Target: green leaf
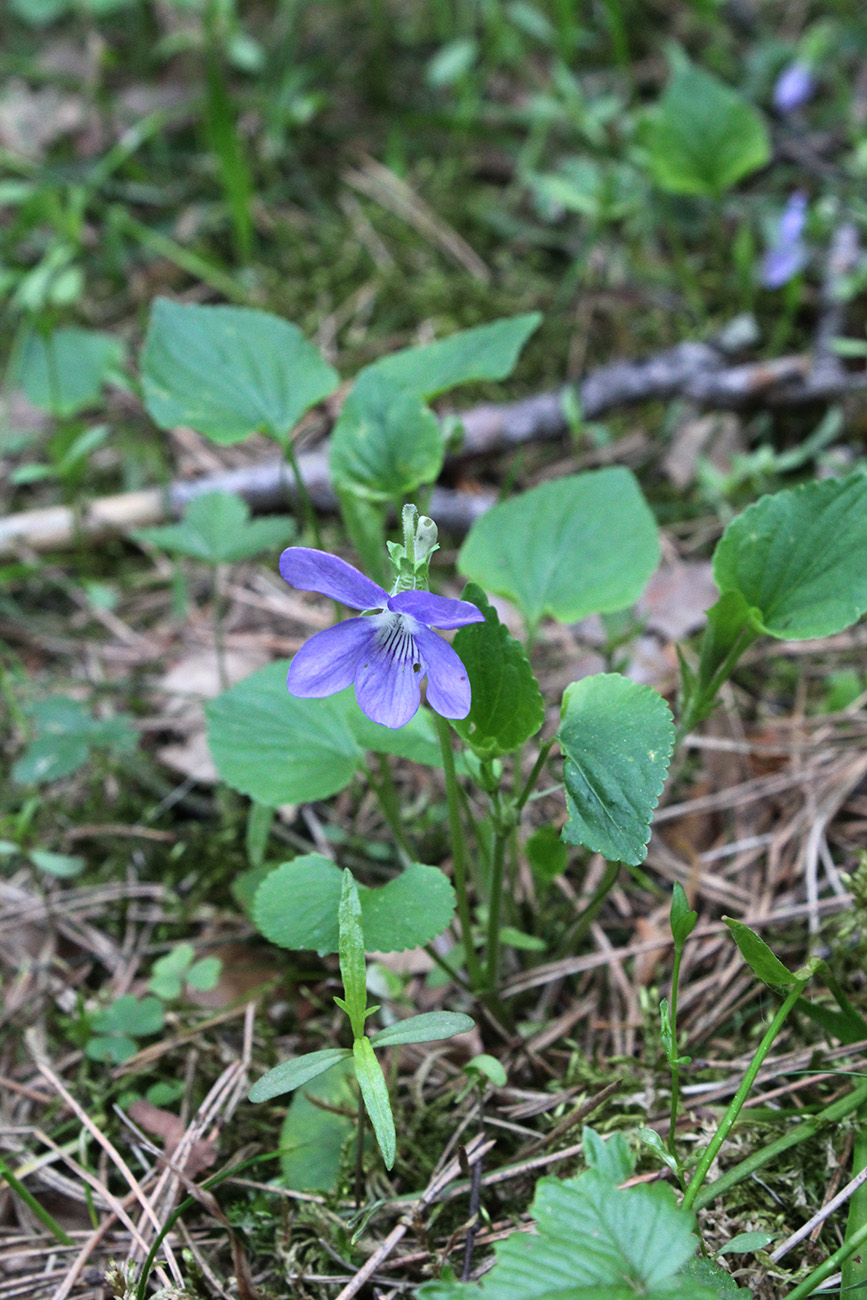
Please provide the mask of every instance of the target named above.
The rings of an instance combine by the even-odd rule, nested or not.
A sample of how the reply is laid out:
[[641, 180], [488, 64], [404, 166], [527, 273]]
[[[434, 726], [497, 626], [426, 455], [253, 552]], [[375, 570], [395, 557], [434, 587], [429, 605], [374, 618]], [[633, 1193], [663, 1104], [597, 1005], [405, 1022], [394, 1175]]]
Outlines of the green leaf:
[[739, 1287], [735, 1279], [718, 1264], [709, 1259], [693, 1255], [680, 1270], [679, 1277], [689, 1286], [693, 1285], [708, 1288], [717, 1300], [753, 1300], [753, 1293], [745, 1288]]
[[367, 1003], [365, 949], [359, 895], [352, 873], [347, 869], [343, 869], [341, 895], [338, 911], [338, 944], [340, 969], [344, 987], [345, 999], [342, 1004], [349, 1017], [354, 1037], [363, 1037]]
[[832, 635], [852, 625], [867, 609], [867, 476], [855, 472], [845, 478], [812, 483], [762, 498], [729, 524], [715, 551], [713, 561], [714, 578], [722, 593], [738, 592], [750, 608], [756, 629], [778, 638], [795, 640]]
[[544, 700], [529, 662], [520, 644], [500, 621], [479, 585], [469, 583], [462, 594], [462, 599], [475, 604], [485, 617], [485, 621], [459, 629], [452, 644], [467, 669], [472, 695], [470, 712], [465, 719], [453, 721], [452, 726], [480, 757], [489, 759], [511, 753], [537, 732], [544, 722], [545, 712]]
[[137, 734], [126, 717], [120, 716], [104, 719], [94, 719], [79, 701], [63, 696], [52, 696], [36, 703], [29, 711], [37, 733], [12, 769], [12, 779], [20, 784], [46, 783], [74, 773], [88, 760], [92, 748], [106, 748], [126, 753], [137, 745]]
[[137, 1037], [152, 1035], [160, 1032], [164, 1025], [164, 1012], [162, 1004], [157, 998], [148, 996], [140, 999], [132, 995], [124, 995], [93, 1016], [90, 1022], [91, 1028], [99, 1034], [110, 1035], [133, 1035]]
[[393, 1116], [385, 1080], [369, 1039], [364, 1036], [356, 1039], [353, 1046], [353, 1055], [356, 1076], [364, 1103], [387, 1168], [393, 1168], [396, 1152], [396, 1139]]
[[719, 1255], [739, 1253], [752, 1253], [764, 1249], [775, 1239], [772, 1233], [753, 1231], [749, 1231], [738, 1234], [722, 1246], [718, 1252]]
[[33, 404], [57, 417], [69, 417], [99, 402], [103, 387], [123, 364], [125, 352], [122, 342], [108, 334], [76, 328], [62, 328], [45, 335], [34, 332], [30, 334], [20, 352], [10, 381], [21, 386]]
[[[287, 949], [316, 951], [321, 955], [339, 950], [338, 913], [342, 884], [340, 870], [329, 859], [317, 854], [309, 854], [283, 864], [269, 874], [258, 888], [253, 905], [253, 921], [267, 940]], [[364, 941], [368, 951], [395, 951], [418, 946], [432, 940], [448, 926], [455, 911], [455, 894], [448, 880], [439, 869], [415, 863], [385, 885], [374, 889], [357, 885], [361, 906]]]
[[383, 754], [389, 754], [431, 767], [440, 767], [442, 763], [441, 752], [437, 737], [436, 727], [429, 709], [420, 709], [410, 721], [400, 729], [395, 730], [373, 722], [363, 714], [357, 703], [354, 688], [350, 688], [333, 698], [342, 702], [347, 723], [361, 748]]
[[723, 916], [723, 920], [730, 930], [744, 959], [759, 979], [773, 987], [786, 987], [798, 983], [798, 976], [790, 971], [773, 953], [769, 946], [754, 932], [737, 920]]
[[449, 1038], [457, 1034], [469, 1032], [474, 1026], [474, 1021], [468, 1016], [460, 1013], [444, 1012], [431, 1012], [411, 1016], [395, 1023], [378, 1032], [372, 1039], [373, 1048], [389, 1047], [405, 1044], [426, 1042]]
[[232, 493], [214, 492], [195, 497], [188, 505], [182, 522], [137, 530], [131, 535], [137, 542], [146, 542], [163, 550], [203, 561], [211, 565], [240, 562], [268, 550], [282, 549], [291, 541], [296, 531], [294, 521], [288, 517], [269, 517], [251, 521], [249, 507], [241, 497]]
[[525, 845], [525, 853], [533, 873], [533, 878], [538, 891], [543, 894], [549, 889], [554, 880], [566, 870], [568, 859], [568, 851], [555, 827], [546, 823], [531, 835]]
[[657, 185], [672, 193], [718, 197], [744, 177], [767, 163], [771, 154], [769, 134], [762, 117], [753, 106], [720, 80], [703, 69], [687, 63], [675, 71], [657, 108], [648, 117], [645, 130], [649, 166]]
[[495, 1247], [496, 1263], [486, 1274], [483, 1285], [451, 1282], [428, 1283], [418, 1290], [419, 1300], [468, 1300], [473, 1296], [483, 1296], [485, 1300], [627, 1300], [640, 1296], [648, 1300], [718, 1300], [713, 1288], [677, 1277], [679, 1269], [693, 1256], [697, 1243], [693, 1230], [693, 1217], [679, 1208], [671, 1188], [658, 1184], [619, 1189], [604, 1172], [593, 1169], [565, 1182], [547, 1176], [539, 1180], [531, 1212], [538, 1223], [534, 1234], [515, 1233]]
[[269, 1071], [252, 1086], [248, 1094], [249, 1100], [253, 1102], [261, 1102], [294, 1090], [353, 1054], [347, 1048], [329, 1048], [306, 1054], [300, 1057], [286, 1061]]
[[605, 1140], [589, 1126], [584, 1126], [582, 1130], [582, 1142], [584, 1158], [588, 1167], [594, 1169], [612, 1183], [618, 1184], [630, 1177], [635, 1167], [635, 1159], [622, 1133], [613, 1133]]
[[676, 949], [681, 948], [695, 927], [698, 917], [696, 912], [690, 910], [685, 892], [679, 882], [674, 883], [670, 911], [670, 927]]
[[59, 879], [67, 879], [77, 877], [84, 869], [86, 864], [83, 857], [36, 849], [29, 852], [29, 860], [39, 869]]
[[497, 381], [509, 376], [526, 341], [542, 321], [541, 313], [529, 313], [458, 332], [444, 339], [398, 352], [383, 358], [361, 372], [358, 379], [371, 372], [419, 396], [429, 400], [459, 385], [475, 381]]
[[331, 477], [338, 491], [351, 493], [374, 502], [384, 502], [412, 496], [421, 484], [434, 482], [439, 476], [445, 453], [444, 438], [437, 418], [420, 397], [370, 367], [361, 373], [344, 405], [332, 435], [330, 454]]
[[212, 991], [217, 985], [222, 967], [221, 959], [216, 957], [206, 957], [195, 962], [188, 971], [185, 978], [185, 982], [187, 986], [200, 992]]
[[637, 684], [617, 674], [600, 674], [572, 684], [564, 696], [562, 718], [558, 738], [564, 757], [564, 772], [569, 816], [562, 837], [569, 844], [582, 844], [611, 860], [637, 865], [645, 859], [651, 817], [663, 787], [674, 742], [674, 730], [670, 710], [661, 696], [650, 687]]
[[654, 519], [631, 472], [618, 466], [567, 477], [542, 484], [492, 508], [475, 522], [457, 558], [460, 572], [483, 587], [515, 602], [532, 630], [546, 613], [567, 624], [591, 614], [618, 611], [636, 600], [658, 563], [659, 545]]
[[486, 1053], [482, 1053], [475, 1056], [463, 1066], [463, 1072], [474, 1079], [486, 1078], [494, 1087], [505, 1087], [507, 1083], [507, 1074], [501, 1062], [496, 1058]]
[[353, 1086], [355, 1075], [352, 1058], [348, 1053], [345, 1058], [295, 1092], [282, 1125], [279, 1139], [282, 1182], [292, 1189], [311, 1191], [331, 1191], [336, 1188], [341, 1167], [343, 1150], [355, 1127], [355, 1120], [341, 1111], [354, 1111], [357, 1107], [357, 1094]]
[[139, 1049], [136, 1041], [128, 1036], [120, 1035], [102, 1036], [98, 1035], [89, 1039], [84, 1048], [84, 1054], [88, 1059], [105, 1064], [119, 1065], [133, 1057]]
[[675, 1175], [679, 1169], [678, 1161], [671, 1155], [659, 1134], [656, 1130], [644, 1127], [640, 1127], [637, 1131], [637, 1135], [640, 1141], [652, 1150], [657, 1156]]
[[284, 442], [304, 413], [336, 389], [340, 377], [295, 325], [267, 312], [239, 307], [186, 305], [159, 297], [153, 305], [142, 358], [142, 377], [146, 406], [154, 422], [163, 429], [185, 424], [223, 445], [239, 441], [260, 430]]
[[300, 699], [289, 695], [286, 686], [287, 661], [276, 661], [237, 684], [206, 705], [209, 747], [222, 780], [261, 804], [273, 806], [324, 799], [344, 788], [351, 780], [364, 755], [346, 721], [346, 707], [337, 699]]

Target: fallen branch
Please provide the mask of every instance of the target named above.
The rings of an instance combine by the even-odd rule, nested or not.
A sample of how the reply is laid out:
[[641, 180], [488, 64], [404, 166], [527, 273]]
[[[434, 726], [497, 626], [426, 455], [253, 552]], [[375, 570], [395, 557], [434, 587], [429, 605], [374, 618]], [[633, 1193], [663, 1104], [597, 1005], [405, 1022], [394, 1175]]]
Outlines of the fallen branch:
[[[720, 343], [685, 342], [641, 360], [624, 360], [602, 366], [574, 386], [505, 404], [482, 404], [462, 414], [463, 438], [449, 456], [450, 461], [485, 455], [533, 440], [557, 439], [569, 432], [569, 399], [576, 399], [584, 419], [595, 420], [613, 410], [655, 400], [687, 399], [706, 409], [743, 410], [753, 407], [786, 408], [837, 401], [867, 392], [867, 375], [845, 370], [830, 352], [828, 330], [837, 333], [842, 324], [838, 304], [827, 297], [816, 354], [789, 355], [764, 362], [730, 364]], [[14, 514], [0, 520], [0, 554], [13, 554], [23, 546], [39, 552], [69, 545], [77, 537], [98, 538], [151, 525], [181, 512], [193, 497], [218, 490], [241, 494], [253, 510], [276, 510], [296, 503], [298, 494], [284, 461], [276, 459], [171, 485], [166, 489], [151, 489], [84, 502], [76, 508], [56, 506]], [[495, 494], [473, 494], [435, 487], [429, 509], [446, 531], [462, 533], [495, 502]], [[315, 449], [300, 453], [296, 459], [308, 493], [317, 510], [334, 511], [338, 501], [330, 482], [327, 441]]]

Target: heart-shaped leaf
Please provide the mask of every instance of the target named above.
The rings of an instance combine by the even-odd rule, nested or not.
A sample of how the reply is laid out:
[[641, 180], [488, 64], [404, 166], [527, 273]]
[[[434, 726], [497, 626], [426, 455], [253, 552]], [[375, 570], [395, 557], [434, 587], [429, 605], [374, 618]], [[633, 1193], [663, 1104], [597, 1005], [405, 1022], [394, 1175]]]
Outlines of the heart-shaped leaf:
[[420, 396], [371, 367], [361, 373], [342, 410], [332, 436], [330, 456], [331, 476], [338, 491], [356, 494], [376, 503], [412, 496], [421, 484], [434, 482], [440, 474], [446, 446], [438, 420]]
[[567, 843], [584, 845], [608, 859], [638, 865], [646, 856], [650, 822], [664, 783], [674, 742], [674, 728], [670, 710], [662, 697], [652, 688], [637, 684], [618, 674], [599, 674], [572, 684], [565, 695], [558, 739], [564, 754], [564, 771], [569, 817], [562, 834]]
[[[257, 889], [253, 906], [253, 921], [265, 937], [279, 946], [295, 950], [315, 950], [322, 955], [339, 950], [338, 912], [342, 883], [341, 872], [332, 861], [318, 854], [307, 854], [281, 865], [269, 874]], [[365, 949], [369, 951], [398, 951], [431, 941], [449, 925], [455, 910], [455, 894], [447, 878], [439, 869], [415, 863], [383, 886], [374, 889], [358, 884]]]
[[263, 431], [283, 442], [304, 413], [336, 389], [339, 378], [297, 326], [267, 312], [240, 307], [187, 305], [158, 297], [153, 306], [141, 362], [145, 400], [150, 416], [163, 429], [185, 424], [223, 445], [238, 442], [254, 432]]
[[852, 625], [867, 609], [867, 476], [856, 472], [844, 478], [811, 483], [762, 498], [729, 523], [713, 555], [714, 578], [722, 593], [736, 592], [744, 598], [755, 629], [777, 638], [795, 640], [832, 635]]
[[544, 702], [537, 682], [523, 648], [504, 626], [480, 587], [470, 583], [461, 598], [474, 604], [485, 615], [485, 622], [473, 624], [458, 630], [452, 643], [467, 670], [472, 692], [471, 708], [467, 717], [452, 724], [458, 733], [480, 757], [491, 758], [511, 753], [537, 732], [543, 723], [545, 714]]
[[654, 519], [631, 472], [619, 466], [549, 481], [491, 509], [475, 522], [459, 554], [458, 567], [463, 574], [486, 589], [512, 600], [521, 610], [531, 632], [546, 613], [567, 624], [591, 614], [617, 611], [635, 602], [658, 563], [659, 545]]

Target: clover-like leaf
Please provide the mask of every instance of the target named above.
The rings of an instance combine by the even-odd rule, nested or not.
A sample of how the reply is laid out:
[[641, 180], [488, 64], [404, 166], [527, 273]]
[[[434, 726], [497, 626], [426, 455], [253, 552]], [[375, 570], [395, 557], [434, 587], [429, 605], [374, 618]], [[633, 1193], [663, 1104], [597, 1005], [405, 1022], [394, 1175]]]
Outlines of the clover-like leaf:
[[510, 599], [518, 606], [532, 631], [545, 614], [567, 624], [593, 613], [612, 613], [636, 601], [658, 563], [659, 545], [655, 523], [634, 476], [626, 468], [612, 467], [546, 482], [494, 507], [475, 522], [459, 553], [459, 571], [486, 589]]
[[187, 425], [222, 445], [234, 443], [259, 430], [284, 442], [303, 414], [336, 389], [340, 377], [294, 324], [267, 312], [239, 307], [183, 304], [159, 297], [153, 306], [141, 362], [145, 401], [150, 415], [161, 429]]
[[155, 526], [137, 530], [132, 535], [134, 540], [147, 543], [169, 552], [200, 560], [211, 565], [241, 562], [265, 551], [281, 549], [291, 541], [296, 531], [294, 521], [284, 515], [251, 520], [249, 506], [237, 493], [213, 492], [194, 497], [190, 502], [180, 523]]
[[569, 817], [562, 834], [567, 843], [584, 845], [611, 860], [637, 865], [645, 859], [650, 822], [665, 780], [674, 741], [674, 728], [668, 705], [656, 691], [616, 674], [601, 674], [572, 683], [565, 695], [558, 739], [564, 754], [564, 771]]
[[472, 624], [458, 630], [452, 643], [467, 670], [472, 692], [471, 708], [467, 717], [453, 722], [454, 728], [480, 757], [488, 759], [511, 753], [537, 732], [544, 721], [545, 709], [540, 689], [523, 648], [502, 623], [479, 585], [469, 583], [461, 598], [474, 604], [485, 615], [485, 622]]

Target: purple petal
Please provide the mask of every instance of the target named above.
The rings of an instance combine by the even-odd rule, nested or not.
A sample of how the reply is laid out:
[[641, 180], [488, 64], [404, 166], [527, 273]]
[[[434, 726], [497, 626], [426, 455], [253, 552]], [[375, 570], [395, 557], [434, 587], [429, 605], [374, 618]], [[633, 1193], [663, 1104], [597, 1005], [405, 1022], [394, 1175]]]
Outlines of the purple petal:
[[392, 729], [400, 729], [414, 716], [420, 706], [420, 683], [424, 669], [415, 639], [420, 631], [433, 635], [417, 625], [411, 626], [409, 619], [386, 615], [373, 618], [369, 621], [378, 627], [355, 676], [356, 698], [363, 713], [373, 721]]
[[409, 614], [425, 625], [445, 629], [453, 629], [484, 620], [484, 616], [475, 605], [469, 602], [439, 596], [426, 591], [405, 591], [389, 599], [389, 609]]
[[303, 698], [322, 698], [343, 690], [355, 680], [357, 668], [375, 634], [375, 628], [370, 618], [357, 618], [342, 622], [311, 637], [296, 653], [290, 665], [287, 676], [287, 687], [291, 695]]
[[303, 547], [291, 547], [282, 552], [279, 563], [280, 575], [291, 585], [301, 590], [318, 592], [354, 609], [362, 610], [385, 607], [388, 599], [387, 592], [339, 557], [315, 549]]
[[790, 113], [803, 106], [813, 95], [815, 88], [815, 81], [810, 67], [803, 63], [795, 61], [782, 72], [775, 83], [773, 94], [774, 107], [782, 114]]
[[458, 719], [466, 717], [471, 707], [471, 689], [465, 666], [454, 649], [444, 640], [428, 629], [423, 628], [415, 635], [427, 675], [427, 699], [432, 708], [443, 717]]

